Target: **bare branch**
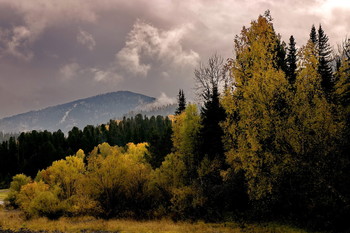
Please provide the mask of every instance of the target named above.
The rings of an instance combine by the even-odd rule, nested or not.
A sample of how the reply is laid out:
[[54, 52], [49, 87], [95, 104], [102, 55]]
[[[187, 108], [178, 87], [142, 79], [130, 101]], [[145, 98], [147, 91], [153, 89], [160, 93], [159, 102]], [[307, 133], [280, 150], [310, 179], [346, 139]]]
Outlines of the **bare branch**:
[[202, 100], [208, 100], [210, 97], [214, 88], [223, 89], [228, 83], [227, 74], [227, 70], [226, 66], [222, 57], [214, 53], [208, 60], [207, 64], [200, 63], [199, 68], [195, 69], [194, 73], [195, 85], [195, 90], [198, 97]]

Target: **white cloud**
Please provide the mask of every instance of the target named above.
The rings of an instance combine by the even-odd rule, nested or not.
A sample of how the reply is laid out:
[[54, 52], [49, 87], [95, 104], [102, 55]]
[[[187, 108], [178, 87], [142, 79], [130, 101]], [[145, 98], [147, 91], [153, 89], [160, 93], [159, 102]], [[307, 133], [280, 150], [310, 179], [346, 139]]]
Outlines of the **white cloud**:
[[168, 97], [163, 91], [160, 96], [153, 102], [149, 104], [143, 105], [138, 107], [137, 110], [141, 111], [145, 111], [150, 110], [164, 106], [171, 105], [176, 103], [176, 98]]
[[102, 82], [117, 83], [123, 79], [120, 75], [115, 72], [114, 67], [111, 66], [103, 69], [104, 68], [96, 68], [98, 67], [91, 68], [82, 66], [75, 62], [71, 63], [69, 63], [62, 66], [59, 70], [60, 73], [65, 80], [69, 80], [76, 77], [77, 78], [89, 78], [94, 81], [97, 82]]
[[96, 43], [92, 35], [89, 33], [80, 29], [78, 33], [77, 38], [78, 43], [79, 43], [86, 46], [90, 51], [92, 51], [96, 45]]
[[0, 43], [2, 48], [1, 51], [0, 49], [2, 57], [4, 55], [10, 55], [23, 60], [28, 61], [33, 57], [33, 53], [28, 49], [29, 43], [29, 39], [31, 35], [31, 32], [26, 27], [22, 26], [17, 26], [10, 29], [0, 29]]
[[174, 104], [176, 103], [176, 98], [168, 97], [163, 91], [160, 96], [156, 99], [155, 104], [157, 104], [161, 106], [163, 105]]
[[138, 75], [142, 76], [146, 76], [152, 65], [148, 64], [141, 64], [140, 59], [140, 52], [138, 48], [124, 48], [116, 55], [117, 61], [118, 64], [129, 73], [130, 73], [136, 76]]
[[[125, 45], [116, 55], [116, 62], [122, 69], [135, 76], [146, 76], [152, 67], [151, 63], [159, 63], [163, 65], [176, 66], [177, 68], [181, 68], [181, 66], [193, 66], [199, 61], [199, 54], [191, 50], [184, 50], [181, 43], [186, 34], [191, 29], [191, 25], [185, 25], [169, 30], [162, 30], [155, 27], [140, 20], [137, 20], [132, 29], [129, 33]], [[149, 61], [148, 64], [141, 62], [143, 61]]]
[[66, 79], [70, 79], [78, 75], [79, 72], [81, 72], [81, 68], [80, 65], [74, 62], [75, 63], [69, 63], [61, 67], [59, 71], [63, 76]]
[[103, 82], [116, 83], [122, 80], [124, 78], [117, 73], [111, 68], [105, 69], [105, 70], [97, 68], [93, 68], [89, 70], [93, 75], [93, 79], [97, 82]]

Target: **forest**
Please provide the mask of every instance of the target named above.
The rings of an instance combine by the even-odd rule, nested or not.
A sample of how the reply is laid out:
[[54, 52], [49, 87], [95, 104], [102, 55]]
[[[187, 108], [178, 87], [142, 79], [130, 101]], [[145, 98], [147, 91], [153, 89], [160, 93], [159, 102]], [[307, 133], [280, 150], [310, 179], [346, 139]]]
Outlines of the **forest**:
[[152, 156], [148, 162], [154, 166], [159, 166], [166, 154], [170, 153], [172, 145], [171, 138], [171, 121], [166, 117], [159, 116], [155, 117], [153, 116], [149, 118], [139, 114], [134, 117], [128, 118], [124, 118], [120, 121], [112, 120], [106, 125], [95, 126], [89, 125], [82, 130], [74, 126], [67, 136], [60, 130], [52, 133], [47, 131], [34, 131], [22, 133], [18, 135], [10, 134], [6, 134], [10, 140], [4, 140], [0, 145], [0, 159], [2, 162], [0, 165], [0, 188], [6, 188], [14, 175], [21, 173], [34, 177], [38, 171], [50, 166], [53, 161], [63, 159], [68, 155], [73, 155], [80, 149], [87, 152], [93, 151], [94, 147], [104, 142], [108, 143], [112, 146], [124, 146], [129, 142], [139, 143], [142, 142], [149, 142], [148, 150], [152, 152]]
[[43, 216], [54, 219], [64, 216], [94, 216], [105, 218], [157, 219], [165, 216], [177, 221], [184, 220], [189, 221], [202, 220], [210, 222], [231, 221], [275, 221], [286, 222], [311, 230], [341, 232], [349, 232], [350, 202], [350, 39], [345, 39], [336, 50], [331, 47], [322, 26], [311, 25], [308, 43], [298, 46], [293, 36], [285, 44], [274, 28], [272, 18], [268, 11], [242, 30], [234, 39], [234, 57], [225, 61], [217, 55], [210, 56], [208, 63], [202, 64], [194, 72], [197, 94], [204, 104], [199, 106], [186, 102], [185, 93], [180, 89], [178, 97], [178, 108], [173, 118], [137, 116], [99, 126], [86, 126], [82, 131], [74, 127], [66, 138], [62, 132], [35, 132], [21, 133], [16, 139], [12, 137], [0, 145], [2, 187], [11, 184], [8, 205], [22, 210], [28, 218]]

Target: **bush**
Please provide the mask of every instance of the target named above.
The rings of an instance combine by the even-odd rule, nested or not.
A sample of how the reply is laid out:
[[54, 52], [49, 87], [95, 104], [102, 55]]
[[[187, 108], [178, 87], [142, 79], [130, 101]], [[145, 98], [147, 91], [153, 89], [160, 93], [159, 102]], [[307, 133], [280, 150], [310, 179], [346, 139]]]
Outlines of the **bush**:
[[24, 212], [27, 217], [45, 216], [54, 219], [59, 217], [63, 214], [67, 207], [63, 205], [60, 201], [57, 195], [60, 191], [58, 187], [50, 190], [50, 186], [41, 181], [37, 182], [34, 182], [24, 185], [21, 189], [17, 196], [16, 203]]
[[62, 216], [65, 211], [67, 207], [63, 204], [65, 203], [60, 201], [57, 196], [53, 192], [49, 191], [44, 191], [42, 192], [38, 192], [36, 196], [32, 199], [26, 212], [31, 216], [45, 216], [51, 219], [57, 219], [61, 216]]
[[23, 186], [31, 182], [31, 178], [23, 174], [16, 174], [12, 179], [12, 181], [10, 185], [10, 191], [7, 198], [6, 197], [5, 201], [8, 201], [10, 206], [17, 208], [18, 206], [16, 202], [17, 196]]

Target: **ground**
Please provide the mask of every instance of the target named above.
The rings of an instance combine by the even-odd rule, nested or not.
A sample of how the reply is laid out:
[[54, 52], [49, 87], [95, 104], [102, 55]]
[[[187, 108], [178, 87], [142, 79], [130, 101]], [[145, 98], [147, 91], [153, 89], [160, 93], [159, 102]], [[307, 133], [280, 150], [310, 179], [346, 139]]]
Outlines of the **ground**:
[[[71, 218], [63, 217], [58, 220], [50, 220], [46, 218], [25, 219], [25, 218], [22, 212], [18, 210], [8, 210], [1, 206], [0, 207], [0, 233], [15, 233], [23, 232], [27, 233], [42, 232], [53, 232], [57, 233], [62, 232], [85, 232], [83, 233], [92, 232], [107, 232], [130, 233], [134, 232], [155, 233], [187, 233], [191, 232], [200, 233], [234, 233], [247, 232], [266, 233], [270, 232], [279, 233], [305, 233], [306, 231], [289, 226], [274, 223], [256, 224], [246, 224], [230, 222], [220, 223], [211, 223], [197, 222], [193, 223], [185, 222], [178, 222], [176, 223], [167, 219], [160, 220], [142, 221], [119, 219], [105, 220], [92, 217], [75, 217]], [[8, 190], [0, 190], [0, 201], [3, 200], [8, 192]]]
[[9, 191], [8, 189], [0, 189], [0, 205], [2, 205], [4, 200], [7, 195]]

